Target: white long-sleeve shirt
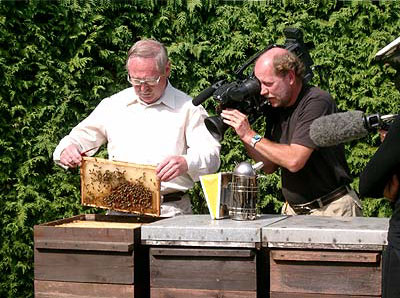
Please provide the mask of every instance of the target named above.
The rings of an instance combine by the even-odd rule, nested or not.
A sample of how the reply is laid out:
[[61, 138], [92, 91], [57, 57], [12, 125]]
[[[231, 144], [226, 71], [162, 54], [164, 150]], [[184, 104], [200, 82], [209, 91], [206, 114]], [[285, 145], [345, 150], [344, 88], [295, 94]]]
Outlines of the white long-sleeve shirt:
[[[154, 103], [148, 104], [142, 102], [136, 94], [133, 87], [125, 89], [107, 98], [103, 99], [91, 114], [74, 128], [60, 141], [53, 154], [54, 161], [59, 164], [61, 152], [72, 143], [80, 146], [82, 152], [101, 145], [107, 142], [108, 155], [110, 160], [116, 160], [141, 164], [156, 165], [169, 155], [180, 155], [186, 159], [188, 166], [188, 172], [170, 181], [161, 183], [161, 194], [179, 191], [185, 191], [193, 187], [195, 181], [199, 181], [199, 176], [217, 171], [220, 164], [219, 152], [220, 145], [207, 130], [204, 124], [204, 120], [208, 115], [203, 107], [193, 105], [189, 96], [172, 86], [169, 82], [164, 93], [160, 99]], [[96, 151], [89, 152], [92, 156]]]

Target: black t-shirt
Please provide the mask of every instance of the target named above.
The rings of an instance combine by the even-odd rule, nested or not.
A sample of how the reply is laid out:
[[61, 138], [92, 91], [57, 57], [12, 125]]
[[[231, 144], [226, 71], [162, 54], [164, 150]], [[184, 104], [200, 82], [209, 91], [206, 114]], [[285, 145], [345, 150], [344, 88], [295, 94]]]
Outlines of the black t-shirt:
[[295, 173], [291, 172], [285, 168], [281, 167], [282, 179], [282, 191], [285, 198], [289, 203], [297, 204], [301, 204], [309, 202], [334, 190], [343, 185], [349, 184], [352, 180], [349, 174], [349, 169], [345, 157], [343, 145], [321, 148], [317, 147], [311, 139], [309, 133], [311, 123], [316, 119], [322, 116], [337, 112], [337, 108], [330, 94], [316, 87], [306, 85], [303, 88], [295, 104], [292, 107], [271, 109], [272, 119], [266, 119], [267, 123], [272, 120], [270, 135], [267, 129], [266, 138], [270, 137], [272, 140], [281, 144], [296, 144], [315, 149], [302, 169]]
[[[397, 174], [400, 179], [400, 116], [398, 116], [390, 127], [385, 139], [374, 155], [368, 163], [360, 175], [359, 186], [360, 196], [380, 198], [383, 197], [383, 192], [387, 183], [391, 178], [393, 174]], [[397, 248], [400, 249], [400, 193], [399, 191], [398, 198], [395, 203], [393, 213], [390, 222], [388, 241]]]

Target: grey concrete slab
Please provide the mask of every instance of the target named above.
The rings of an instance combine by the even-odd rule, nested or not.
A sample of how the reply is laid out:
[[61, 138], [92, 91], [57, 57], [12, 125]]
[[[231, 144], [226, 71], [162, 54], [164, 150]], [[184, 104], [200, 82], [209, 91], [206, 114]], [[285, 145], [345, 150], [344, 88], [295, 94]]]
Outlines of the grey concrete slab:
[[343, 245], [374, 246], [387, 245], [387, 233], [389, 218], [355, 217], [322, 217], [302, 215], [298, 216], [290, 216], [284, 220], [262, 227], [262, 240], [263, 246], [288, 246], [309, 247], [312, 244], [317, 247], [320, 243], [337, 247]]
[[162, 220], [149, 224], [143, 226], [141, 232], [141, 239], [143, 244], [163, 245], [167, 244], [174, 245], [198, 245], [202, 246], [211, 244], [214, 246], [245, 246], [254, 247], [257, 243], [261, 243], [261, 228], [286, 218], [286, 216], [278, 215], [261, 215], [255, 220], [241, 221], [237, 221], [230, 219], [225, 219], [215, 220], [211, 219], [209, 215], [184, 215]]

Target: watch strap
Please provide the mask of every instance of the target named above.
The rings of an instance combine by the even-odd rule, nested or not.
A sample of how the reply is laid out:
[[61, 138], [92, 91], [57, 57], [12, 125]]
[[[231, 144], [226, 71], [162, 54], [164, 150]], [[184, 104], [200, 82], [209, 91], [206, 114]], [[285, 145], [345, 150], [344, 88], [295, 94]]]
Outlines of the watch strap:
[[261, 141], [262, 137], [258, 134], [257, 134], [253, 136], [250, 143], [253, 148], [254, 148], [256, 144], [260, 141]]

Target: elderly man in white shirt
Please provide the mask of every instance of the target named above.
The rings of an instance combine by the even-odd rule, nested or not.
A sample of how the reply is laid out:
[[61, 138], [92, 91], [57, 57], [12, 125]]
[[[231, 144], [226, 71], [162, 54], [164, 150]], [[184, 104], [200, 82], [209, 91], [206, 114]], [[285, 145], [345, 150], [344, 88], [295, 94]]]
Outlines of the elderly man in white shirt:
[[156, 165], [156, 172], [161, 181], [161, 192], [162, 196], [161, 215], [166, 217], [181, 214], [192, 214], [190, 199], [187, 194], [181, 195], [191, 188], [201, 175], [216, 172], [220, 164], [220, 145], [207, 130], [204, 124], [204, 120], [208, 115], [203, 107], [193, 105], [189, 96], [172, 86], [168, 80], [170, 72], [170, 64], [165, 47], [160, 43], [154, 40], [141, 40], [134, 44], [128, 53], [126, 68], [128, 72], [128, 80], [133, 86], [102, 100], [92, 113], [74, 128], [59, 143], [53, 154], [54, 161], [66, 169], [80, 166], [82, 160], [81, 153], [92, 148], [97, 148], [87, 153], [92, 156], [102, 144], [107, 143], [108, 159], [143, 164]]

